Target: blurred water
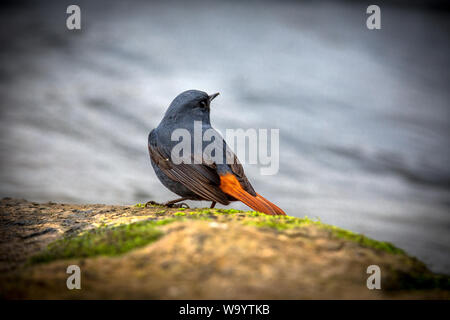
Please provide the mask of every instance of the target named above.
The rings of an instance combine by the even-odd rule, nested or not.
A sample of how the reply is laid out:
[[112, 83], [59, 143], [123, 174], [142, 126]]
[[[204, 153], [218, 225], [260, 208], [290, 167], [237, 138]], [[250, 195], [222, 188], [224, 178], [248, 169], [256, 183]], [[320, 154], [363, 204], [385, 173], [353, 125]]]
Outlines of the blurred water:
[[[181, 91], [193, 88], [222, 94], [214, 101], [211, 118], [214, 126], [224, 132], [226, 128], [280, 128], [280, 173], [275, 176], [260, 176], [258, 166], [245, 165], [246, 171], [256, 190], [295, 216], [308, 216], [383, 240], [390, 241], [426, 262], [435, 271], [450, 273], [450, 209], [449, 94], [449, 14], [402, 7], [382, 7], [382, 31], [370, 31], [365, 26], [365, 6], [346, 2], [332, 3], [322, 2], [249, 4], [197, 2], [188, 4], [160, 2], [82, 2], [82, 32], [70, 32], [65, 27], [67, 1], [57, 1], [40, 6], [36, 4], [2, 9], [0, 36], [2, 47], [0, 57], [0, 145], [2, 169], [0, 173], [0, 195], [26, 198], [30, 200], [130, 204], [149, 200], [166, 201], [174, 196], [159, 183], [150, 165], [146, 147], [148, 131], [157, 125], [170, 101]], [[236, 208], [246, 209], [242, 204], [232, 204]], [[208, 203], [190, 203], [198, 207]]]

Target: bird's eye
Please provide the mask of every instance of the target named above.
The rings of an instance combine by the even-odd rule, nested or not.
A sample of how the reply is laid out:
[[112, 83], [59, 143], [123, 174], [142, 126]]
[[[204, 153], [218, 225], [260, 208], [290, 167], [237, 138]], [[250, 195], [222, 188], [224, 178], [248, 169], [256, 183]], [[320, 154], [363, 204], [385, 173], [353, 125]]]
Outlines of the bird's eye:
[[206, 107], [206, 101], [202, 100], [201, 102], [200, 100], [200, 104], [202, 107]]

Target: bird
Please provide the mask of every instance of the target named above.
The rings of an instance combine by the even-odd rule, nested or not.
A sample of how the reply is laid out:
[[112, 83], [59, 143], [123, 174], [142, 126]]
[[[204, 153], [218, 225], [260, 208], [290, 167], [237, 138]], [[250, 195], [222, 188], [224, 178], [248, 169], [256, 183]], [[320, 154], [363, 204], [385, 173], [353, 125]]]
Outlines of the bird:
[[[231, 151], [222, 137], [210, 124], [210, 109], [211, 103], [220, 93], [209, 94], [199, 90], [188, 90], [179, 94], [170, 104], [158, 126], [151, 131], [148, 136], [148, 148], [152, 167], [161, 183], [171, 191], [181, 197], [163, 204], [170, 207], [181, 206], [176, 204], [186, 200], [211, 201], [210, 208], [214, 208], [217, 203], [228, 205], [233, 201], [240, 201], [256, 211], [271, 215], [286, 215], [283, 210], [256, 192], [246, 176], [242, 165], [235, 154]], [[200, 123], [202, 132], [209, 130], [214, 133], [215, 141], [222, 149], [224, 156], [232, 161], [214, 161], [202, 158], [196, 162], [188, 161], [174, 161], [171, 156], [172, 150], [179, 141], [171, 139], [173, 132], [178, 129], [186, 130], [193, 136], [195, 122]], [[182, 159], [194, 159], [203, 156], [203, 152], [207, 143], [201, 142], [202, 150], [192, 148], [192, 154]], [[157, 204], [153, 200], [148, 203]]]

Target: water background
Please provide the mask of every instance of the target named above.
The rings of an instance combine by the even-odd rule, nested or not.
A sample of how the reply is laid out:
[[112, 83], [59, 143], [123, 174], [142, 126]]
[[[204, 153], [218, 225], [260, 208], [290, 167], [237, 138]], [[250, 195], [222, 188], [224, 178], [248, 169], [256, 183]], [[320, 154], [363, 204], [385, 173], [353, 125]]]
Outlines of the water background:
[[[82, 203], [132, 204], [149, 200], [166, 201], [175, 197], [158, 182], [150, 165], [146, 146], [148, 132], [157, 125], [171, 100], [182, 91], [192, 89], [222, 93], [214, 102], [211, 113], [213, 126], [224, 132], [226, 128], [280, 128], [280, 172], [274, 176], [261, 176], [258, 166], [245, 165], [246, 172], [257, 191], [279, 205], [290, 215], [311, 217], [382, 240], [389, 241], [425, 261], [432, 270], [450, 274], [450, 221], [449, 82], [450, 78], [449, 13], [416, 6], [382, 6], [382, 30], [370, 31], [365, 27], [365, 4], [357, 2], [217, 2], [132, 2], [82, 1], [82, 31], [68, 31], [65, 26], [67, 1], [21, 3], [2, 7], [0, 15], [0, 104], [0, 196], [12, 196], [31, 200]], [[236, 203], [232, 207], [246, 210], [244, 205]], [[206, 206], [207, 202], [190, 205]]]

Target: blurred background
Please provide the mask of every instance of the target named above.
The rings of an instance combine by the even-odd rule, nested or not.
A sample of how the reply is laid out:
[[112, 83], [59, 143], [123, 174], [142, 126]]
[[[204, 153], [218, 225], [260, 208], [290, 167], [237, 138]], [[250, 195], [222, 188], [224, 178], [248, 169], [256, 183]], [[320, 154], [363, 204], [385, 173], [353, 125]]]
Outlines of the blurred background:
[[[39, 201], [83, 203], [133, 204], [150, 200], [161, 202], [176, 198], [157, 179], [150, 164], [147, 148], [147, 135], [159, 122], [172, 99], [183, 90], [192, 89], [221, 93], [212, 106], [212, 125], [224, 133], [227, 128], [280, 128], [280, 170], [276, 176], [261, 176], [257, 165], [245, 165], [246, 172], [257, 191], [294, 216], [307, 216], [382, 240], [391, 242], [423, 260], [436, 272], [450, 273], [450, 186], [449, 117], [450, 23], [448, 5], [441, 1], [415, 2], [406, 1], [380, 2], [382, 30], [368, 30], [366, 9], [371, 3], [362, 1], [273, 1], [257, 2], [221, 1], [158, 2], [148, 1], [16, 1], [3, 3], [0, 16], [0, 154], [0, 195]], [[66, 7], [77, 3], [81, 8], [82, 31], [69, 31], [66, 27]], [[210, 204], [190, 202], [190, 206], [205, 206]], [[236, 203], [233, 208], [248, 209], [243, 205]]]

